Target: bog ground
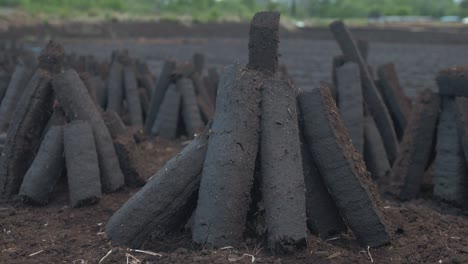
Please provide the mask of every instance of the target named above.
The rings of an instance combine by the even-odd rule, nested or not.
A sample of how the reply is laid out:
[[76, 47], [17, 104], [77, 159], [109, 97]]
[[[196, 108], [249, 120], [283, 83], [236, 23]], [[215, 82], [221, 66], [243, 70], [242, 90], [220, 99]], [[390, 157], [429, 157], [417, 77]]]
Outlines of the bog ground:
[[[278, 257], [270, 255], [263, 245], [246, 240], [245, 247], [217, 249], [201, 249], [192, 244], [189, 232], [169, 237], [164, 240], [146, 242], [141, 249], [162, 254], [156, 256], [112, 246], [102, 229], [114, 212], [136, 192], [138, 188], [127, 188], [121, 192], [103, 195], [99, 204], [74, 210], [68, 206], [66, 192], [57, 194], [57, 199], [44, 207], [31, 207], [18, 203], [0, 204], [0, 263], [97, 263], [112, 250], [102, 263], [140, 263], [191, 263], [258, 263], [468, 263], [468, 223], [467, 212], [423, 199], [402, 203], [384, 201], [384, 211], [391, 223], [389, 230], [394, 238], [393, 245], [376, 249], [366, 249], [359, 246], [351, 232], [342, 234], [325, 242], [310, 234], [306, 249], [293, 255]], [[112, 50], [126, 48], [132, 56], [147, 61], [152, 73], [158, 76], [166, 59], [191, 60], [193, 53], [204, 53], [207, 67], [214, 66], [219, 69], [234, 62], [247, 63], [247, 38], [209, 37], [186, 37], [182, 35], [177, 37], [96, 39], [64, 38], [58, 39], [64, 46], [66, 52], [86, 55], [90, 54], [102, 59], [108, 59]], [[418, 92], [426, 88], [436, 91], [435, 78], [439, 70], [452, 66], [468, 64], [468, 44], [441, 43], [440, 39], [435, 43], [429, 43], [425, 40], [408, 42], [396, 33], [391, 42], [371, 41], [368, 62], [372, 67], [391, 62], [395, 64], [402, 85], [408, 96], [414, 98]], [[309, 37], [293, 36], [281, 38], [279, 63], [286, 65], [296, 87], [306, 91], [317, 86], [320, 81], [331, 82], [332, 57], [341, 53], [335, 41], [313, 37], [313, 31]], [[144, 153], [138, 163], [144, 173], [143, 178], [148, 179], [167, 161], [186, 145], [183, 139], [172, 140], [154, 139], [139, 143], [138, 148]], [[46, 44], [41, 42], [30, 42], [25, 45], [34, 51], [38, 51]]]

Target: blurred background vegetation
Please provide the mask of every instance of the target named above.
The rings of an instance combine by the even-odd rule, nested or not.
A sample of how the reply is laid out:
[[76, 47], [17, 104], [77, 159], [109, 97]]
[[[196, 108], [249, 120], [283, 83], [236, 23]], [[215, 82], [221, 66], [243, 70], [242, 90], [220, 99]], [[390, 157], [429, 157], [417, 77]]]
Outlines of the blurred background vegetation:
[[280, 10], [284, 16], [294, 20], [324, 20], [332, 18], [360, 19], [364, 21], [369, 17], [390, 16], [421, 16], [435, 18], [446, 16], [458, 16], [462, 18], [468, 15], [468, 0], [0, 0], [0, 7], [4, 9], [19, 9], [23, 10], [33, 17], [67, 19], [82, 18], [89, 19], [93, 18], [102, 19], [160, 19], [198, 21], [202, 22], [213, 21], [241, 21], [250, 19], [255, 12], [261, 10]]

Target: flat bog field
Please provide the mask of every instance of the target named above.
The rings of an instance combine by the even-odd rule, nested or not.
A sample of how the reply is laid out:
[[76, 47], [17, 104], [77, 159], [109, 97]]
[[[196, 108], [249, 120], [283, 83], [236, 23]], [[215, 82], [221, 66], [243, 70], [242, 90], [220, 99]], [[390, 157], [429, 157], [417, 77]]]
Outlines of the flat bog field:
[[289, 31], [278, 26], [279, 13], [261, 11], [247, 24], [195, 24], [190, 26], [168, 23], [124, 23], [28, 27], [1, 32], [0, 55], [0, 263], [410, 263], [468, 263], [468, 174], [467, 157], [468, 36], [466, 29], [350, 28], [338, 21], [327, 27]]

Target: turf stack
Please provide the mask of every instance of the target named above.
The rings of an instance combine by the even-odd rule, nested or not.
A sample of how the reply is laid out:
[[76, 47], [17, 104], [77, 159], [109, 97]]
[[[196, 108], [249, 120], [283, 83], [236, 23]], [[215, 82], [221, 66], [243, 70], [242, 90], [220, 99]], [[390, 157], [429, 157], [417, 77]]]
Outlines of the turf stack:
[[166, 61], [163, 67], [157, 83], [155, 84], [152, 92], [150, 98], [144, 126], [146, 131], [152, 135], [157, 135], [165, 138], [172, 139], [185, 135], [192, 138], [199, 133], [209, 120], [213, 118], [216, 96], [216, 88], [218, 84], [217, 72], [211, 68], [208, 75], [203, 77], [204, 58], [202, 54], [195, 54], [193, 63], [184, 63], [171, 60]]
[[[392, 164], [396, 158], [399, 144], [393, 122], [389, 111], [381, 94], [375, 84], [373, 76], [369, 70], [369, 67], [365, 61], [357, 43], [350, 32], [342, 21], [336, 21], [330, 24], [330, 29], [340, 47], [343, 54], [341, 63], [351, 62], [357, 64], [360, 70], [360, 78], [362, 85], [362, 89], [353, 89], [355, 95], [353, 96], [359, 98], [361, 93], [369, 111], [368, 114], [373, 118], [381, 136], [383, 141], [389, 162]], [[356, 120], [355, 122], [363, 122], [362, 114], [358, 115], [354, 115]], [[340, 63], [336, 63], [336, 65], [340, 65]], [[340, 100], [338, 100], [338, 104], [340, 104]], [[339, 86], [337, 91], [340, 91]], [[340, 98], [339, 93], [337, 98]]]
[[468, 70], [464, 68], [452, 68], [440, 72], [437, 78], [439, 94], [426, 90], [420, 93], [413, 104], [406, 96], [399, 82], [395, 66], [391, 63], [378, 66], [376, 82], [366, 61], [368, 45], [355, 40], [342, 21], [334, 21], [329, 27], [344, 54], [333, 58], [332, 76], [336, 89], [330, 89], [355, 147], [359, 151], [363, 148], [364, 159], [373, 179], [380, 183], [382, 193], [398, 199], [407, 200], [419, 197], [423, 182], [423, 178], [432, 164], [434, 168], [433, 183], [433, 198], [460, 206], [466, 203], [468, 192], [467, 164], [465, 143], [466, 123], [465, 117], [468, 110], [466, 99], [468, 82]]
[[170, 60], [166, 61], [157, 80], [149, 70], [147, 64], [131, 57], [127, 50], [114, 50], [112, 54], [110, 63], [96, 61], [94, 57], [70, 55], [66, 57], [67, 67], [76, 70], [88, 89], [92, 98], [103, 110], [117, 113], [126, 125], [135, 128], [144, 128], [149, 134], [171, 139], [186, 136], [190, 138], [199, 133], [209, 120], [213, 118], [216, 96], [216, 92], [219, 79], [215, 68], [209, 69], [208, 74], [203, 77], [204, 67], [204, 56], [196, 53], [193, 58], [193, 63], [188, 63]]
[[[105, 124], [94, 96], [96, 87], [92, 85], [94, 75], [84, 73], [80, 76], [72, 69], [64, 70], [64, 50], [60, 44], [51, 40], [38, 58], [39, 66], [25, 86], [12, 117], [5, 141], [5, 145], [0, 159], [0, 187], [2, 198], [10, 200], [18, 195], [25, 203], [44, 205], [48, 203], [58, 182], [66, 168], [71, 206], [75, 207], [96, 203], [103, 192], [115, 192], [126, 184], [134, 185], [137, 177], [134, 171], [129, 172], [131, 167], [132, 149], [120, 147], [123, 158], [117, 155], [114, 146], [114, 142]], [[122, 135], [116, 138], [116, 146], [124, 145]], [[127, 169], [124, 177], [121, 167]], [[82, 68], [88, 68], [86, 62]]]
[[[406, 123], [406, 127], [398, 157], [392, 168], [392, 175], [383, 186], [383, 192], [403, 200], [409, 200], [419, 197], [423, 186], [423, 180], [429, 168], [434, 167], [431, 183], [433, 200], [442, 201], [460, 207], [466, 207], [468, 203], [468, 163], [466, 158], [468, 153], [466, 131], [468, 105], [466, 88], [468, 84], [468, 69], [463, 67], [453, 67], [439, 72], [436, 79], [439, 90], [437, 94], [428, 90], [422, 91], [415, 101]], [[392, 76], [392, 66], [387, 65], [382, 67], [380, 71], [388, 72], [380, 75]], [[399, 97], [397, 92], [393, 91], [395, 99]], [[382, 89], [388, 89], [388, 85], [382, 85]]]
[[[400, 149], [400, 140], [404, 140], [405, 131], [408, 125], [410, 116], [416, 119], [415, 115], [422, 115], [413, 113], [410, 99], [405, 95], [398, 78], [395, 66], [391, 63], [379, 66], [376, 77], [372, 72], [372, 67], [365, 62], [368, 55], [369, 44], [361, 40], [355, 40], [342, 21], [336, 21], [329, 25], [332, 32], [343, 53], [333, 58], [332, 78], [336, 89], [331, 89], [333, 97], [336, 101], [345, 124], [349, 132], [355, 148], [362, 154], [373, 179], [384, 185], [396, 184], [392, 175], [392, 165], [395, 171], [401, 165], [403, 153], [407, 152], [409, 147], [406, 142], [403, 150]], [[426, 137], [430, 142], [435, 136], [434, 132]], [[434, 126], [438, 116], [435, 116], [435, 121], [429, 123], [429, 129]], [[400, 165], [393, 164], [397, 161]], [[429, 147], [429, 153], [433, 153]], [[425, 160], [419, 162], [424, 164]]]
[[468, 154], [467, 147], [467, 116], [468, 104], [465, 96], [468, 96], [467, 90], [468, 78], [468, 69], [463, 67], [456, 67], [444, 70], [439, 73], [436, 79], [441, 97], [441, 109], [440, 118], [437, 135], [436, 152], [436, 157], [434, 162], [435, 170], [433, 178], [434, 189], [433, 194], [434, 198], [455, 204], [461, 206], [467, 206], [468, 200], [468, 169], [466, 155]]
[[[385, 220], [381, 214], [381, 203], [361, 157], [350, 143], [349, 137], [330, 94], [330, 88], [324, 86], [309, 93], [301, 93], [281, 78], [278, 69], [279, 14], [275, 12], [261, 12], [256, 14], [251, 23], [249, 46], [249, 61], [246, 67], [235, 65], [226, 68], [221, 76], [213, 124], [178, 155], [169, 161], [140, 192], [135, 195], [115, 213], [106, 226], [106, 234], [113, 242], [131, 247], [138, 247], [151, 236], [156, 237], [181, 229], [192, 213], [192, 238], [197, 244], [216, 247], [237, 246], [244, 242], [248, 217], [264, 212], [249, 212], [249, 208], [256, 208], [259, 201], [264, 204], [265, 234], [269, 249], [278, 254], [289, 253], [306, 246], [307, 229], [324, 238], [342, 231], [349, 227], [363, 246], [381, 246], [390, 242], [390, 238], [385, 227]], [[254, 200], [251, 193], [259, 194]], [[299, 93], [299, 108], [296, 100]]]

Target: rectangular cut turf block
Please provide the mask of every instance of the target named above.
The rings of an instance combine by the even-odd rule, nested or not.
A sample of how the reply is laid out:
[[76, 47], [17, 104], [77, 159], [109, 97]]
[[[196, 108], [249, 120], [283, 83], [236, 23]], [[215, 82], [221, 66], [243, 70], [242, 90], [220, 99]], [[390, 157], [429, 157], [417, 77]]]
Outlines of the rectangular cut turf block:
[[9, 198], [18, 192], [24, 176], [31, 164], [40, 145], [41, 136], [53, 111], [53, 103], [54, 99], [53, 92], [50, 82], [51, 80], [50, 73], [39, 68], [29, 82], [24, 93], [19, 101], [11, 121], [12, 121], [7, 133], [7, 137], [5, 146], [0, 156], [0, 189], [3, 198]]
[[8, 86], [10, 82], [11, 76], [11, 74], [5, 71], [1, 71], [0, 74], [0, 102], [2, 101]]
[[206, 160], [204, 165], [197, 207], [195, 214], [192, 237], [195, 242], [201, 244], [208, 244], [216, 247], [235, 246], [242, 242], [250, 203], [250, 195], [254, 179], [255, 162], [258, 151], [260, 123], [259, 117], [261, 111], [259, 103], [261, 99], [260, 88], [263, 77], [258, 72], [241, 69], [238, 64], [226, 68], [221, 78], [218, 92], [216, 113], [211, 131]]
[[278, 54], [277, 52], [279, 40], [279, 30], [280, 12], [257, 12], [250, 23], [249, 40], [249, 60], [247, 68], [266, 72], [276, 73], [278, 66]]
[[99, 110], [92, 100], [89, 94], [77, 74], [74, 70], [67, 70], [55, 76], [52, 82], [55, 93], [67, 117], [71, 120], [85, 120], [89, 122], [93, 129], [99, 161], [101, 179], [101, 183], [103, 190], [109, 192], [116, 191], [124, 185], [124, 176], [120, 168], [118, 160], [110, 134], [104, 122], [101, 114]]
[[[1, 135], [0, 133], [0, 154], [2, 150], [3, 151], [6, 139], [6, 133], [2, 133]], [[1, 184], [1, 180], [0, 182]]]
[[468, 185], [468, 171], [465, 157], [463, 151], [462, 139], [457, 128], [457, 106], [454, 97], [442, 97], [442, 111], [440, 115], [437, 135], [436, 154], [433, 179], [434, 188], [433, 193], [434, 198], [461, 205], [465, 198]]
[[375, 121], [383, 140], [387, 154], [392, 165], [398, 153], [398, 147], [399, 145], [392, 119], [388, 110], [377, 88], [369, 71], [368, 65], [364, 61], [355, 41], [354, 41], [353, 37], [342, 21], [336, 21], [330, 24], [330, 29], [333, 34], [343, 53], [345, 60], [354, 62], [359, 65], [361, 72], [361, 79], [363, 87], [363, 93], [364, 99]]
[[261, 162], [260, 151], [258, 151], [257, 156], [255, 162], [254, 177], [254, 181], [253, 186], [250, 193], [251, 197], [251, 201], [247, 215], [246, 231], [244, 233], [250, 237], [261, 237], [266, 243], [267, 234], [267, 230], [265, 220], [265, 207], [261, 188], [262, 184], [261, 169]]
[[335, 204], [327, 189], [319, 172], [313, 160], [304, 138], [301, 146], [303, 175], [306, 188], [306, 206], [307, 226], [310, 232], [324, 239], [346, 230], [346, 226], [343, 221]]
[[107, 88], [104, 81], [98, 76], [92, 76], [89, 81], [91, 86], [92, 85], [95, 89], [96, 97], [96, 102], [103, 110], [106, 106], [107, 100]]
[[431, 163], [428, 167], [424, 173], [423, 176], [421, 184], [420, 191], [421, 196], [430, 197], [432, 196], [433, 189], [434, 185], [433, 185], [434, 165], [434, 161], [433, 159]]
[[116, 60], [114, 60], [111, 65], [109, 71], [107, 82], [107, 96], [108, 94], [107, 103], [107, 107], [106, 109], [114, 111], [120, 113], [121, 111], [124, 93], [123, 82], [123, 67], [121, 63]]
[[378, 69], [379, 84], [381, 85], [381, 93], [384, 100], [388, 108], [393, 119], [394, 124], [397, 134], [400, 139], [403, 137], [404, 132], [407, 125], [407, 120], [411, 112], [411, 101], [405, 94], [400, 84], [397, 73], [395, 67], [393, 63], [388, 63], [390, 64], [381, 65]]
[[211, 97], [204, 84], [202, 81], [201, 76], [197, 74], [193, 74], [192, 73], [191, 78], [193, 82], [193, 86], [196, 94], [201, 97], [206, 105], [209, 109], [210, 112], [215, 112], [214, 105], [216, 105], [212, 103]]
[[205, 122], [208, 122], [213, 119], [215, 113], [213, 108], [209, 106], [209, 104], [205, 98], [200, 95], [197, 95], [197, 103], [201, 113], [202, 117]]
[[[342, 55], [336, 55], [338, 56], [334, 56], [332, 60], [332, 80], [334, 87], [337, 87], [337, 69], [342, 66], [346, 63], [346, 60], [344, 56]], [[338, 100], [337, 102], [338, 97], [337, 90], [332, 90], [332, 96], [338, 104]]]
[[118, 114], [112, 111], [106, 111], [103, 115], [104, 121], [113, 139], [114, 145], [119, 162], [120, 167], [125, 177], [125, 182], [127, 186], [132, 187], [139, 187], [144, 185], [144, 180], [140, 178], [140, 173], [138, 167], [137, 162], [139, 155], [135, 139], [132, 132], [128, 131]]
[[79, 74], [80, 77], [88, 91], [93, 101], [97, 103], [96, 93], [96, 89], [93, 85], [90, 80], [92, 76], [91, 75], [91, 74], [87, 72], [84, 72]]
[[159, 111], [153, 127], [151, 131], [152, 135], [158, 135], [161, 137], [169, 139], [173, 139], [177, 137], [177, 128], [178, 128], [181, 99], [181, 95], [180, 92], [175, 85], [171, 85], [167, 91]]
[[94, 90], [96, 94], [96, 103], [103, 109], [105, 109], [107, 101], [107, 89], [106, 85], [103, 80], [99, 76], [95, 75], [90, 77], [88, 81], [90, 86], [94, 87]]
[[337, 69], [337, 83], [339, 112], [344, 124], [347, 129], [355, 149], [363, 156], [364, 144], [364, 112], [363, 108], [364, 106], [360, 76], [359, 66], [349, 61]]
[[468, 67], [453, 67], [440, 71], [437, 76], [436, 80], [438, 87], [440, 95], [455, 96], [468, 96]]
[[29, 69], [25, 66], [17, 65], [12, 75], [6, 91], [0, 105], [0, 131], [6, 131], [9, 125], [13, 114], [16, 108], [18, 102], [29, 81], [30, 76], [31, 77]]
[[367, 172], [366, 167], [361, 157], [355, 150], [350, 141], [349, 136], [341, 120], [330, 93], [327, 87], [320, 87], [309, 92], [305, 92], [298, 96], [305, 129], [304, 134], [309, 146], [314, 161], [318, 168], [331, 195], [335, 201], [344, 220], [356, 236], [361, 245], [375, 247], [390, 243], [390, 238], [387, 232], [381, 212], [381, 202], [375, 187]]
[[175, 69], [176, 65], [175, 61], [169, 60], [165, 62], [157, 83], [154, 89], [151, 94], [150, 105], [149, 103], [149, 108], [145, 122], [145, 129], [147, 132], [151, 132], [151, 130], [158, 114], [159, 109], [162, 103], [167, 90], [171, 82], [172, 73]]
[[125, 96], [127, 104], [128, 110], [129, 108], [130, 124], [131, 126], [142, 127], [143, 125], [143, 120], [142, 109], [138, 89], [137, 85], [137, 81], [133, 67], [127, 66], [124, 69], [124, 80]]
[[461, 139], [461, 141], [463, 148], [463, 152], [466, 160], [468, 157], [468, 98], [466, 97], [456, 97], [456, 102], [457, 112], [456, 116], [458, 132]]
[[391, 172], [391, 166], [388, 159], [383, 142], [382, 138], [378, 130], [374, 120], [372, 116], [366, 116], [364, 124], [364, 160], [367, 168], [371, 175], [374, 180], [387, 182]]
[[151, 95], [155, 89], [155, 84], [153, 78], [150, 73], [144, 73], [146, 74], [141, 74], [138, 79], [139, 81], [139, 86], [143, 88], [145, 91], [146, 92], [146, 96], [150, 99]]
[[332, 198], [328, 191], [318, 170], [313, 160], [307, 143], [304, 136], [304, 123], [301, 118], [302, 114], [298, 113], [299, 117], [301, 142], [302, 166], [306, 191], [306, 206], [307, 226], [310, 232], [324, 239], [337, 234], [347, 229]]
[[265, 217], [268, 236], [268, 246], [274, 253], [292, 253], [295, 249], [305, 247], [307, 234], [306, 222], [305, 195], [304, 177], [302, 173], [302, 165], [296, 102], [296, 90], [285, 81], [269, 79], [263, 82], [262, 89], [262, 103], [260, 159], [262, 183], [262, 195], [265, 206]]
[[70, 203], [72, 207], [77, 207], [94, 204], [101, 198], [101, 186], [98, 159], [92, 127], [88, 122], [79, 120], [66, 125], [63, 132], [65, 157], [67, 170], [68, 187]]
[[440, 106], [440, 100], [438, 95], [427, 89], [418, 96], [413, 107], [413, 110], [408, 120], [408, 124], [400, 148], [400, 152], [398, 157], [392, 168], [392, 183], [396, 185], [396, 193], [401, 199], [406, 200], [413, 199], [417, 197], [421, 186], [424, 173], [429, 164], [433, 150], [436, 134], [436, 126], [438, 118]]
[[138, 89], [138, 93], [140, 100], [141, 104], [141, 108], [143, 117], [143, 121], [145, 119], [149, 108], [149, 100], [145, 89], [144, 88], [140, 88]]
[[145, 186], [128, 200], [110, 219], [105, 227], [105, 231], [108, 238], [115, 243], [123, 245], [132, 248], [137, 248], [152, 234], [157, 236], [172, 232], [184, 225], [192, 213], [196, 205], [199, 186], [208, 143], [208, 130], [194, 140], [178, 154], [167, 162], [155, 175], [151, 177]]
[[107, 100], [107, 95], [106, 86], [103, 80], [99, 77], [86, 72], [80, 74], [80, 77], [84, 83], [92, 98], [96, 103], [96, 104], [102, 108], [106, 108], [105, 107]]
[[141, 174], [139, 170], [138, 163], [138, 159], [141, 158], [139, 154], [139, 149], [138, 149], [132, 132], [125, 132], [127, 133], [117, 136], [114, 140], [114, 145], [118, 158], [120, 167], [125, 177], [125, 182], [127, 186], [132, 187], [139, 187], [144, 186], [145, 182], [140, 176]]
[[63, 127], [59, 126], [52, 126], [45, 136], [41, 144], [37, 154], [33, 162], [24, 177], [22, 184], [20, 188], [19, 195], [24, 202], [28, 203], [44, 205], [48, 203], [50, 195], [54, 189], [56, 184], [62, 173], [64, 166]]
[[213, 106], [214, 105], [215, 107], [216, 101], [216, 97], [219, 80], [219, 76], [217, 71], [216, 68], [210, 68], [208, 71], [208, 75], [204, 77], [204, 83], [210, 96], [210, 100]]
[[201, 130], [203, 126], [204, 126], [199, 107], [198, 106], [194, 88], [192, 83], [189, 79], [185, 78], [180, 78], [176, 84], [178, 89], [181, 93], [182, 99], [182, 115], [187, 133], [190, 139]]
[[102, 116], [106, 126], [107, 127], [110, 134], [113, 139], [117, 138], [117, 137], [126, 133], [127, 129], [125, 125], [118, 114], [115, 112], [110, 110], [103, 113]]
[[193, 56], [193, 68], [194, 72], [200, 75], [201, 76], [203, 72], [205, 63], [205, 58], [203, 54], [199, 53], [195, 53]]

